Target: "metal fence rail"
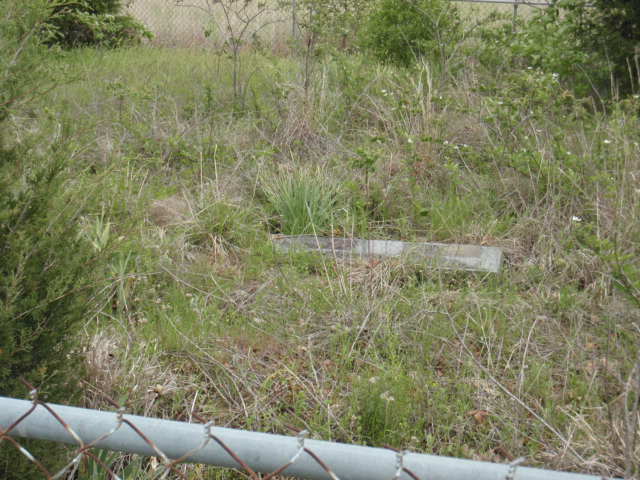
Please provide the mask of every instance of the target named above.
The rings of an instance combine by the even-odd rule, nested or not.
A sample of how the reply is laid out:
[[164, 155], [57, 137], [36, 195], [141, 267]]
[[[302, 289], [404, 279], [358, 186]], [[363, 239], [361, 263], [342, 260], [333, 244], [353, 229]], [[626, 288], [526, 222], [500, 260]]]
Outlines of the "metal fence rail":
[[[315, 480], [392, 480], [400, 479], [433, 480], [594, 480], [600, 477], [517, 466], [522, 459], [507, 465], [404, 452], [307, 439], [306, 432], [294, 437], [215, 427], [211, 423], [193, 424], [124, 414], [122, 407], [116, 413], [50, 404], [37, 400], [37, 392], [33, 391], [33, 401], [0, 397], [0, 448], [10, 448], [10, 443], [33, 462], [47, 479], [72, 478], [83, 458], [90, 458], [101, 466], [110, 479], [120, 478], [92, 450], [97, 449], [134, 453], [159, 459], [154, 478], [188, 477], [178, 469], [180, 463], [201, 463], [242, 470], [253, 480], [267, 480], [278, 475]], [[20, 437], [61, 442], [76, 446], [68, 464], [59, 472], [51, 472], [15, 439]], [[260, 478], [258, 472], [267, 474]]]
[[527, 6], [542, 6], [546, 7], [551, 5], [551, 2], [541, 1], [535, 0], [531, 1], [527, 0], [449, 0], [451, 1], [469, 3], [478, 3], [501, 4], [512, 5], [516, 6], [520, 5]]

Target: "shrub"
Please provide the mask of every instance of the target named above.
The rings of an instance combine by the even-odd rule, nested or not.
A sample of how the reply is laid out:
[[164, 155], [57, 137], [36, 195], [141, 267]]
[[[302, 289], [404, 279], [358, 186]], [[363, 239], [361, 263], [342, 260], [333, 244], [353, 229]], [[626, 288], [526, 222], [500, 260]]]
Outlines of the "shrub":
[[593, 87], [607, 81], [609, 76], [601, 60], [591, 52], [577, 47], [572, 26], [561, 17], [558, 10], [551, 7], [536, 14], [529, 19], [518, 24], [515, 32], [511, 22], [505, 22], [498, 26], [489, 24], [481, 30], [482, 47], [480, 51], [480, 58], [483, 64], [493, 69], [503, 69], [507, 72], [524, 69], [539, 71], [557, 78], [580, 97], [593, 93]]
[[73, 219], [56, 211], [54, 200], [60, 188], [64, 163], [62, 159], [51, 161], [38, 159], [42, 164], [33, 164], [27, 160], [27, 155], [34, 156], [34, 152], [18, 149], [6, 149], [0, 152], [0, 187], [4, 193], [0, 199], [0, 275], [0, 387], [5, 394], [20, 390], [19, 377], [29, 378], [34, 383], [58, 387], [65, 382], [63, 368], [68, 361], [66, 356], [75, 325], [85, 317], [84, 269], [89, 257], [86, 244], [76, 235]]
[[[55, 77], [49, 63], [42, 61], [44, 54], [39, 39], [50, 39], [52, 32], [46, 28], [46, 20], [52, 13], [47, 0], [29, 0], [21, 1], [13, 0], [0, 2], [0, 73], [0, 124], [7, 119], [12, 109], [25, 101], [37, 96], [55, 84]], [[0, 128], [0, 148], [7, 133], [5, 128]], [[54, 55], [56, 50], [49, 50], [49, 57]]]
[[573, 26], [575, 39], [585, 48], [590, 51], [595, 52], [610, 62], [610, 69], [618, 86], [624, 91], [629, 91], [638, 85], [640, 74], [640, 3], [635, 0], [597, 0], [593, 1], [581, 0], [559, 0], [556, 6], [564, 11], [566, 20]]
[[[48, 66], [51, 50], [42, 45], [45, 21], [52, 15], [49, 0], [11, 0], [0, 3], [0, 90], [0, 173], [0, 262], [0, 395], [23, 396], [26, 390], [18, 380], [23, 377], [42, 388], [49, 401], [67, 397], [73, 388], [68, 385], [80, 368], [68, 357], [77, 324], [88, 314], [86, 263], [90, 257], [88, 245], [78, 237], [69, 204], [59, 205], [65, 166], [64, 148], [48, 148], [22, 138], [20, 144], [11, 138], [7, 122], [17, 107], [56, 85], [59, 80]], [[0, 478], [35, 478], [37, 474], [27, 472], [32, 466], [23, 455], [12, 449], [4, 449], [0, 455]], [[28, 445], [31, 452], [43, 451], [36, 445]], [[47, 451], [50, 456], [53, 448], [48, 446]]]
[[306, 31], [308, 41], [314, 41], [319, 43], [324, 47], [336, 47], [342, 50], [349, 49], [352, 39], [358, 32], [362, 17], [368, 12], [373, 0], [303, 0], [302, 4], [303, 10], [299, 25]]
[[122, 4], [121, 0], [83, 0], [73, 3], [66, 3], [55, 7], [53, 16], [48, 23], [56, 30], [55, 42], [68, 48], [73, 47], [92, 45], [97, 45], [111, 48], [126, 45], [139, 43], [143, 38], [150, 38], [151, 34], [144, 26], [129, 15], [120, 15]]
[[622, 92], [628, 92], [637, 87], [640, 70], [639, 58], [640, 46], [640, 3], [622, 0], [588, 2], [584, 0], [558, 0], [550, 8], [542, 10], [528, 21], [521, 23], [515, 32], [507, 22], [498, 28], [492, 27], [483, 30], [483, 59], [485, 64], [493, 64], [498, 60], [509, 67], [530, 67], [557, 74], [565, 85], [569, 86], [579, 97], [591, 94], [605, 95], [611, 90], [611, 79]]
[[425, 56], [437, 59], [444, 59], [451, 46], [459, 37], [461, 30], [461, 24], [457, 9], [447, 0], [380, 0], [368, 17], [361, 36], [361, 46], [380, 60], [393, 62], [399, 65], [408, 66], [414, 63], [417, 58]]

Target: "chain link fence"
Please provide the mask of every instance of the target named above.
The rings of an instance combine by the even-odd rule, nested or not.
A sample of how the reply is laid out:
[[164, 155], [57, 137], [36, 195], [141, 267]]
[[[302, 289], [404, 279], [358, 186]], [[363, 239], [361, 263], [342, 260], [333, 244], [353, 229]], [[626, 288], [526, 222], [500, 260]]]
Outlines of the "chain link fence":
[[[117, 466], [123, 463], [106, 459], [99, 448], [149, 457], [134, 474], [136, 478], [203, 478], [200, 473], [189, 469], [187, 463], [208, 464], [237, 470], [252, 480], [287, 478], [346, 480], [468, 480], [596, 480], [594, 476], [522, 467], [523, 458], [506, 465], [335, 443], [308, 439], [308, 432], [303, 431], [292, 437], [216, 427], [196, 414], [191, 415], [199, 424], [156, 419], [125, 414], [125, 409], [104, 394], [116, 412], [108, 412], [47, 404], [39, 399], [37, 390], [31, 389], [31, 401], [0, 397], [0, 448], [15, 448], [32, 462], [47, 480], [85, 478], [86, 464], [91, 463], [94, 475], [90, 478], [125, 479]], [[20, 442], [19, 437], [54, 441], [73, 445], [65, 465], [54, 472], [47, 467], [47, 459], [37, 458]]]
[[[249, 24], [251, 33], [259, 33], [262, 40], [269, 44], [273, 49], [284, 48], [290, 39], [291, 33], [296, 31], [297, 17], [296, 10], [300, 7], [299, 0], [269, 0], [265, 2], [252, 1], [206, 0], [125, 0], [125, 11], [143, 23], [154, 35], [153, 43], [162, 46], [187, 47], [221, 47], [228, 39], [230, 34], [237, 37], [240, 31]], [[545, 0], [450, 0], [457, 3], [484, 4], [495, 6], [512, 7], [515, 16], [519, 6], [543, 8], [551, 4]]]
[[125, 5], [125, 13], [129, 14], [144, 24], [154, 35], [153, 43], [161, 46], [184, 47], [221, 47], [231, 36], [237, 38], [241, 36], [246, 37], [259, 34], [261, 38], [271, 45], [287, 42], [291, 27], [291, 14], [275, 0], [260, 2], [205, 0], [126, 0]]

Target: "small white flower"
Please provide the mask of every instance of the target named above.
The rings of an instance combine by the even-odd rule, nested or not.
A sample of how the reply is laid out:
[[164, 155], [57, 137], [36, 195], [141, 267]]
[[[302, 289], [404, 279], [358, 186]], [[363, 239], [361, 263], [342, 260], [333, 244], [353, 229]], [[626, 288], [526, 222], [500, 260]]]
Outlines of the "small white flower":
[[604, 142], [602, 143], [607, 144], [611, 144], [611, 140], [607, 139], [606, 139], [602, 141]]
[[578, 216], [574, 216], [576, 215], [572, 216], [572, 221], [575, 222], [582, 222], [582, 218]]
[[388, 403], [395, 401], [395, 398], [391, 395], [389, 391], [386, 391], [381, 394], [380, 395], [380, 399]]
[[552, 77], [555, 81], [556, 80], [559, 78], [559, 74], [557, 73], [552, 73]]
[[409, 144], [413, 144], [413, 139], [409, 137], [407, 140], [407, 141]]
[[374, 384], [378, 382], [379, 378], [375, 376], [374, 376], [369, 379], [369, 383]]

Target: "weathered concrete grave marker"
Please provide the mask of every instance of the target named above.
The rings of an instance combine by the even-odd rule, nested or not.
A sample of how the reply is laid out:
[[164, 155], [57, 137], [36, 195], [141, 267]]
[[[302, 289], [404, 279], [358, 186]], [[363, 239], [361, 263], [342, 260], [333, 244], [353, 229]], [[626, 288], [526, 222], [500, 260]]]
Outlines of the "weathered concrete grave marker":
[[370, 240], [354, 238], [332, 237], [319, 237], [312, 235], [304, 235], [292, 236], [276, 235], [272, 237], [276, 246], [284, 251], [300, 250], [320, 252], [342, 258], [358, 257], [362, 258], [377, 257], [402, 257], [406, 262], [414, 264], [425, 264], [434, 268], [450, 269], [496, 273], [499, 271], [502, 259], [502, 252], [500, 248], [471, 245], [416, 242], [407, 242], [388, 240]]

